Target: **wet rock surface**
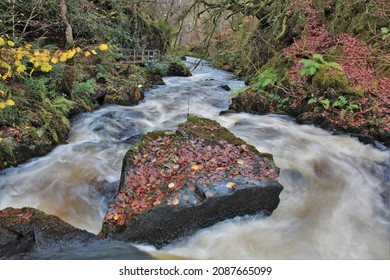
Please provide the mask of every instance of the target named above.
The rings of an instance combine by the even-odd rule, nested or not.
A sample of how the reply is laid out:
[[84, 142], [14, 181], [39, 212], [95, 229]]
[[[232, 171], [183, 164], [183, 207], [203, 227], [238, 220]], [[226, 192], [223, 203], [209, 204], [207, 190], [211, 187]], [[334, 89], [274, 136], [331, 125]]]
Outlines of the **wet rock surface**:
[[[131, 245], [100, 238], [95, 235], [84, 230], [78, 229], [63, 221], [57, 217], [32, 208], [25, 208], [19, 209], [11, 208], [7, 208], [0, 211], [0, 259], [110, 259], [114, 257], [116, 259], [147, 259], [152, 258], [147, 254], [142, 252]], [[108, 252], [110, 250], [119, 251], [118, 248], [127, 246], [126, 255], [122, 249], [119, 253]]]
[[259, 153], [256, 149], [235, 136], [216, 122], [207, 119], [190, 116], [187, 122], [179, 125], [177, 131], [153, 132], [144, 135], [140, 144], [128, 151], [124, 159], [119, 193], [114, 203], [110, 205], [105, 217], [101, 235], [119, 240], [151, 244], [159, 248], [188, 235], [199, 229], [207, 227], [225, 219], [251, 214], [262, 213], [269, 216], [278, 205], [280, 192], [284, 189], [277, 181], [279, 170], [274, 164], [272, 155]]

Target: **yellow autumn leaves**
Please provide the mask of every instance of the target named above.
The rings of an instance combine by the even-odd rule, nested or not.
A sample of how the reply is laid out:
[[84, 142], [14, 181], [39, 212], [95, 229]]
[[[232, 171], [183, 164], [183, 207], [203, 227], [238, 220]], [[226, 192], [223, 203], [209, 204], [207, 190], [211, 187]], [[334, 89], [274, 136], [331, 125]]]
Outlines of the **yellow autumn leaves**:
[[14, 106], [15, 104], [16, 103], [12, 100], [9, 99], [4, 102], [0, 102], [0, 109], [3, 109], [7, 107], [8, 106]]
[[13, 76], [14, 73], [24, 73], [27, 71], [27, 67], [31, 68], [29, 75], [31, 76], [34, 71], [38, 69], [44, 72], [49, 72], [53, 69], [53, 65], [61, 62], [65, 62], [79, 54], [83, 55], [87, 57], [91, 55], [97, 55], [97, 51], [105, 51], [109, 48], [107, 44], [100, 44], [96, 49], [87, 50], [83, 51], [79, 46], [68, 50], [57, 50], [53, 52], [47, 49], [34, 49], [31, 44], [27, 44], [22, 47], [15, 48], [15, 43], [0, 36], [0, 77], [2, 80], [6, 80]]

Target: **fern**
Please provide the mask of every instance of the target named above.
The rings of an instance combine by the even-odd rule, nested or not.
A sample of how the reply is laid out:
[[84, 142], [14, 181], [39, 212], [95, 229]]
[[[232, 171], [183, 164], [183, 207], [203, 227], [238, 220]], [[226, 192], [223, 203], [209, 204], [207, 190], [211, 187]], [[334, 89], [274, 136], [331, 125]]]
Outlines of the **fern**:
[[329, 109], [330, 105], [330, 100], [326, 98], [327, 99], [320, 100], [321, 105], [327, 110]]
[[64, 97], [60, 96], [61, 97], [57, 97], [52, 103], [52, 107], [60, 112], [61, 112], [62, 115], [66, 115], [75, 107], [76, 103]]
[[300, 62], [302, 64], [302, 68], [300, 72], [301, 77], [302, 76], [306, 75], [313, 76], [317, 71], [321, 69], [321, 67], [326, 66], [334, 68], [339, 70], [342, 71], [342, 68], [338, 63], [334, 62], [326, 62], [322, 56], [322, 55], [318, 54], [314, 54], [311, 59], [301, 59]]
[[96, 83], [91, 80], [89, 80], [85, 82], [76, 82], [73, 87], [73, 92], [77, 94], [92, 94], [95, 92], [94, 88], [96, 85]]
[[269, 69], [266, 69], [266, 70], [260, 73], [257, 77], [257, 82], [253, 85], [253, 89], [255, 90], [262, 89], [268, 86], [269, 85], [274, 85], [278, 80], [278, 76]]
[[323, 57], [322, 55], [318, 54], [314, 54], [313, 56], [313, 60], [314, 59], [322, 63], [323, 64], [327, 63], [326, 62]]
[[321, 64], [313, 60], [309, 59], [303, 59], [299, 62], [303, 64], [303, 66], [300, 72], [301, 77], [302, 76], [307, 75], [311, 76], [315, 74], [321, 67]]
[[310, 98], [308, 102], [309, 105], [315, 103], [317, 103], [317, 98]]

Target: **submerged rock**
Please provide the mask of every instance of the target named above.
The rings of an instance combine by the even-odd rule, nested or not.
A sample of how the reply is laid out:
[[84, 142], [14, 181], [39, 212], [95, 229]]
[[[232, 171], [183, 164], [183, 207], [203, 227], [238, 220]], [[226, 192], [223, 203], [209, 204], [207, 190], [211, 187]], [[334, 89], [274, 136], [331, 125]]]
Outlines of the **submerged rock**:
[[283, 188], [277, 181], [279, 171], [273, 161], [272, 155], [260, 153], [252, 146], [250, 146], [214, 121], [196, 117], [189, 117], [187, 122], [178, 126], [177, 132], [168, 131], [164, 132], [159, 131], [145, 134], [140, 144], [127, 152], [124, 160], [119, 193], [114, 203], [110, 205], [105, 217], [101, 235], [119, 240], [151, 244], [157, 247], [161, 247], [190, 234], [199, 229], [207, 227], [225, 219], [248, 214], [264, 213], [269, 216], [279, 203], [279, 195]]
[[[59, 218], [55, 216], [46, 214], [38, 210], [31, 208], [13, 209], [15, 208], [7, 208], [0, 211], [0, 259], [123, 259], [150, 259], [151, 256], [130, 245], [101, 238], [84, 230], [78, 229], [63, 221]], [[118, 252], [118, 247], [126, 246], [126, 254], [124, 251]], [[108, 248], [114, 252], [108, 253]]]

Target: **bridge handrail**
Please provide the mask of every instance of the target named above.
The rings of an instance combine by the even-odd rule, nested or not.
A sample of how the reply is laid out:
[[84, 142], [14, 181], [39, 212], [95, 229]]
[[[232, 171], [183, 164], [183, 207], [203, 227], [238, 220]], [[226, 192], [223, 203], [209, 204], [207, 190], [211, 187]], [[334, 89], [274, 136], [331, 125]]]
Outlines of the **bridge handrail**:
[[127, 62], [134, 63], [145, 63], [152, 62], [156, 61], [160, 59], [160, 52], [159, 50], [145, 49], [125, 49], [127, 50], [122, 50], [122, 56]]

